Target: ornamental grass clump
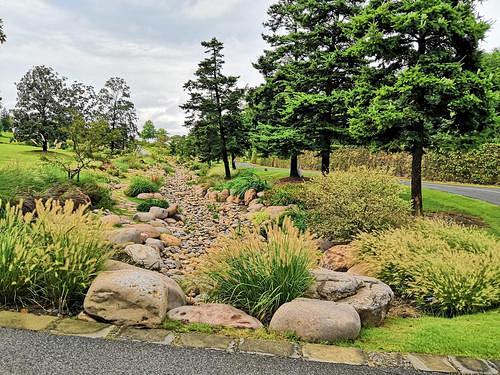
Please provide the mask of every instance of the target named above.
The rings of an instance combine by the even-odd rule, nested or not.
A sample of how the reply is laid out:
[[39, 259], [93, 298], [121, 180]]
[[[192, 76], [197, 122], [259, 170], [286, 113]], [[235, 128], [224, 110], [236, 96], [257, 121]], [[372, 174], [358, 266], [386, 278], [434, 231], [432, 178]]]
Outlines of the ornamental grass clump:
[[153, 193], [158, 192], [162, 182], [161, 179], [155, 180], [142, 177], [134, 177], [131, 182], [126, 191], [126, 195], [130, 197], [135, 197], [142, 193]]
[[198, 286], [208, 293], [209, 299], [216, 302], [227, 303], [243, 310], [264, 322], [269, 322], [275, 311], [283, 304], [303, 295], [312, 283], [313, 279], [309, 270], [316, 265], [318, 256], [315, 244], [309, 233], [301, 234], [299, 230], [294, 227], [289, 219], [285, 219], [282, 225], [270, 224], [267, 230], [267, 239], [265, 240], [256, 233], [249, 230], [241, 234], [235, 234], [231, 237], [224, 238], [201, 259], [196, 276]]
[[500, 243], [498, 239], [477, 228], [468, 228], [441, 220], [419, 219], [412, 225], [375, 234], [362, 234], [355, 243], [358, 259], [369, 264], [374, 274], [388, 284], [400, 295], [413, 301], [420, 307], [436, 315], [451, 316], [481, 311], [498, 306], [500, 302]]
[[246, 170], [231, 180], [223, 183], [218, 184], [214, 189], [221, 191], [225, 189], [230, 190], [231, 194], [235, 196], [242, 198], [247, 190], [254, 189], [258, 192], [268, 189], [270, 187], [267, 181], [262, 179], [258, 176], [257, 176], [253, 170]]
[[355, 168], [346, 172], [342, 171], [334, 172], [325, 177], [315, 177], [312, 182], [306, 184], [303, 196], [305, 206], [310, 212], [308, 218], [308, 227], [320, 236], [341, 242], [348, 242], [361, 232], [368, 232], [386, 229], [406, 223], [410, 217], [410, 203], [404, 200], [400, 196], [404, 188], [395, 178], [379, 170], [369, 170], [365, 168]]
[[3, 205], [0, 214], [0, 304], [35, 304], [43, 307], [57, 308], [60, 313], [66, 312], [75, 305], [80, 305], [90, 284], [111, 254], [111, 249], [103, 238], [99, 221], [86, 211], [86, 206], [74, 207], [73, 201], [66, 201], [64, 207], [55, 201], [50, 200], [44, 203], [37, 201], [35, 211], [26, 214], [22, 213], [21, 206]]

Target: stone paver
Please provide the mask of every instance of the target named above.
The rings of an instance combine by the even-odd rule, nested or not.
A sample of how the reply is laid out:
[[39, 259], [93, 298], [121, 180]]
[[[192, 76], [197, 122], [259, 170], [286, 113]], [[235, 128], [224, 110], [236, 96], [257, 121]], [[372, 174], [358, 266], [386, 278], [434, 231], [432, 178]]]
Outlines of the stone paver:
[[31, 330], [34, 331], [46, 330], [53, 323], [59, 319], [53, 316], [38, 315], [26, 313], [21, 313], [5, 311], [0, 311], [0, 327]]
[[117, 339], [123, 340], [127, 340], [145, 342], [169, 345], [173, 342], [176, 336], [173, 332], [161, 329], [140, 329], [128, 327], [124, 327], [117, 336]]
[[208, 335], [197, 333], [186, 333], [178, 336], [174, 342], [174, 346], [179, 346], [201, 348], [205, 348], [212, 349], [233, 351], [235, 346], [235, 342], [232, 338], [220, 336], [212, 335]]
[[62, 335], [80, 336], [84, 337], [95, 338], [105, 338], [113, 332], [117, 327], [112, 325], [96, 322], [92, 322], [68, 318], [59, 321], [51, 331], [51, 333]]
[[295, 345], [291, 343], [279, 341], [264, 340], [252, 339], [243, 339], [240, 343], [238, 348], [240, 352], [263, 354], [279, 356], [288, 357], [299, 357], [298, 352]]
[[480, 374], [493, 375], [498, 374], [498, 371], [489, 364], [486, 361], [463, 357], [454, 357], [450, 356], [449, 359], [450, 363], [456, 368], [458, 369], [461, 374]]
[[410, 362], [400, 353], [382, 352], [368, 352], [366, 353], [368, 365], [372, 367], [402, 367], [411, 368], [412, 366]]
[[306, 360], [335, 363], [341, 363], [353, 365], [366, 365], [367, 363], [365, 356], [362, 350], [354, 348], [347, 348], [327, 345], [311, 344], [305, 344], [302, 350], [303, 356]]
[[453, 373], [457, 373], [457, 371], [450, 363], [446, 357], [430, 355], [422, 354], [408, 354], [407, 357], [412, 364], [415, 369], [422, 371], [432, 372]]

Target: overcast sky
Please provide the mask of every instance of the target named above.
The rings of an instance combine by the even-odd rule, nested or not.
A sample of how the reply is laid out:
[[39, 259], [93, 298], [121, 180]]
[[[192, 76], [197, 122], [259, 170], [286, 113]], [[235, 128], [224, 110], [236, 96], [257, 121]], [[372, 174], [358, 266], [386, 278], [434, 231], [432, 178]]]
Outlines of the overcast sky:
[[[16, 98], [15, 83], [34, 65], [48, 65], [70, 80], [76, 80], [93, 85], [98, 91], [109, 77], [118, 76], [124, 78], [131, 87], [133, 100], [136, 105], [141, 126], [147, 119], [152, 119], [156, 126], [165, 128], [172, 134], [184, 134], [183, 113], [178, 107], [185, 99], [182, 86], [192, 75], [203, 54], [199, 42], [215, 36], [225, 43], [226, 72], [241, 76], [241, 85], [260, 83], [260, 76], [251, 66], [265, 46], [261, 38], [262, 23], [266, 18], [266, 9], [273, 0], [0, 0], [0, 16], [4, 21], [4, 29], [8, 39], [6, 43], [0, 46], [0, 94], [6, 107], [13, 108]], [[500, 46], [500, 0], [485, 0], [479, 9], [479, 13], [494, 24], [483, 46], [489, 50]]]

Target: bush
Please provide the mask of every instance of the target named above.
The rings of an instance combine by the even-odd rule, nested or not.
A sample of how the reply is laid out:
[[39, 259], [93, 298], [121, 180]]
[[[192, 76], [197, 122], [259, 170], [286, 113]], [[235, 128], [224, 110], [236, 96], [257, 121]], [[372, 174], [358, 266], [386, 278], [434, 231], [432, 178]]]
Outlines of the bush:
[[135, 197], [142, 193], [151, 193], [158, 192], [161, 184], [159, 181], [153, 181], [149, 179], [141, 177], [134, 177], [131, 182], [126, 191], [126, 195], [131, 197]]
[[242, 198], [247, 190], [254, 189], [258, 192], [262, 191], [269, 188], [268, 182], [262, 179], [256, 175], [254, 171], [250, 170], [246, 170], [238, 175], [238, 176], [229, 181], [221, 183], [215, 186], [215, 190], [221, 191], [225, 189], [229, 189], [232, 195], [238, 196]]
[[150, 208], [153, 207], [167, 208], [170, 206], [169, 205], [168, 201], [160, 199], [148, 199], [150, 200], [141, 201], [137, 207], [137, 211], [140, 212], [149, 212]]
[[400, 195], [404, 189], [396, 179], [380, 171], [363, 168], [352, 169], [347, 172], [334, 172], [325, 177], [317, 177], [312, 182], [305, 185], [304, 200], [306, 206], [310, 211], [308, 222], [308, 227], [317, 234], [335, 241], [350, 241], [359, 233], [385, 229], [403, 224], [409, 219], [410, 206], [409, 202], [402, 200]]
[[289, 220], [285, 220], [281, 229], [277, 224], [270, 225], [267, 229], [267, 240], [263, 241], [257, 233], [247, 231], [242, 234], [224, 238], [202, 258], [196, 276], [201, 288], [208, 292], [209, 299], [213, 301], [230, 304], [245, 311], [263, 321], [268, 322], [274, 313], [281, 305], [302, 295], [309, 287], [313, 281], [309, 269], [315, 266], [317, 260], [316, 247], [312, 238], [308, 233], [302, 234], [293, 226]]
[[358, 253], [358, 258], [371, 266], [373, 273], [387, 283], [399, 294], [414, 301], [422, 308], [438, 315], [451, 316], [479, 311], [500, 305], [500, 244], [497, 239], [476, 228], [469, 228], [439, 220], [419, 219], [413, 225], [376, 234], [363, 234], [355, 243]]
[[273, 206], [285, 206], [295, 204], [301, 206], [303, 205], [304, 185], [303, 183], [288, 183], [284, 184], [277, 184], [272, 187], [267, 193], [266, 191], [265, 200], [266, 204]]
[[108, 188], [97, 183], [92, 181], [88, 181], [80, 184], [79, 185], [85, 195], [86, 194], [91, 200], [91, 204], [92, 208], [101, 209], [109, 209], [113, 207], [113, 201], [112, 197], [111, 192]]
[[0, 213], [0, 289], [1, 303], [12, 304], [34, 303], [43, 307], [57, 308], [61, 314], [75, 305], [81, 305], [87, 289], [110, 255], [110, 248], [102, 238], [102, 233], [99, 221], [85, 211], [86, 207], [82, 206], [76, 209], [71, 201], [66, 202], [64, 207], [53, 201], [48, 201], [44, 204], [37, 200], [35, 212], [23, 215], [20, 206], [5, 205]]

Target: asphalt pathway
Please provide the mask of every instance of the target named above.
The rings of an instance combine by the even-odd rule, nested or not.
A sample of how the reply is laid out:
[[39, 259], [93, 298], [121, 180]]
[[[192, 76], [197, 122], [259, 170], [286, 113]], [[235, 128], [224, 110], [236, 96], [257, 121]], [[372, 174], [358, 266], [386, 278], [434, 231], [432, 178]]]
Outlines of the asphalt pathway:
[[176, 348], [161, 345], [85, 338], [81, 337], [57, 336], [36, 332], [6, 329], [0, 329], [0, 375], [49, 375], [68, 374], [76, 375], [85, 374], [202, 374], [206, 375], [215, 374], [234, 375], [261, 374], [314, 375], [318, 374], [339, 375], [388, 375], [402, 374], [415, 375], [420, 373], [408, 369], [394, 368], [379, 369], [362, 366], [352, 366], [310, 362], [299, 360], [244, 354], [232, 354], [219, 351], [198, 349]]

